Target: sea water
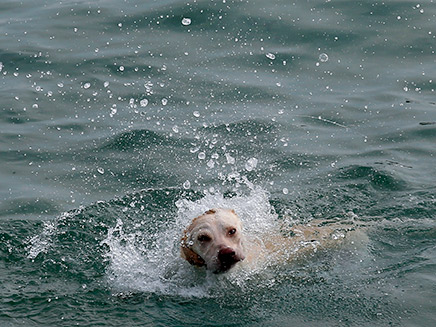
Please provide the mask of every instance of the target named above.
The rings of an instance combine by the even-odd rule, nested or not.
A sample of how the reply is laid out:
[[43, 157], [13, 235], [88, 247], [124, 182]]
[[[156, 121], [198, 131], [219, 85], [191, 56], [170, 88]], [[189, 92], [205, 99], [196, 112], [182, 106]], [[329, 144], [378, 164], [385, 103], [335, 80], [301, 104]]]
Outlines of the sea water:
[[[249, 326], [435, 326], [436, 209], [435, 186], [436, 103], [435, 98], [435, 4], [431, 1], [263, 1], [259, 0], [135, 1], [72, 2], [41, 0], [29, 2], [3, 1], [0, 5], [0, 326]], [[333, 222], [356, 221], [365, 227], [365, 241], [349, 243], [295, 263], [273, 264], [216, 275], [192, 267], [179, 256], [180, 236], [192, 218], [213, 207], [232, 207], [243, 220], [245, 232], [254, 237], [279, 226], [306, 223], [320, 219]]]

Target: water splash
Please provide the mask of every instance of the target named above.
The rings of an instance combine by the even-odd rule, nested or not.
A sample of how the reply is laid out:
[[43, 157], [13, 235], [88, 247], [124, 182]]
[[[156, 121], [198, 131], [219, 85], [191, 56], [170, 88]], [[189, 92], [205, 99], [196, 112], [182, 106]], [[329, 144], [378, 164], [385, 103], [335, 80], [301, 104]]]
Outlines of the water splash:
[[83, 212], [84, 207], [79, 207], [78, 209], [71, 211], [62, 213], [56, 220], [50, 221], [43, 221], [43, 227], [42, 232], [34, 236], [28, 241], [27, 250], [27, 258], [34, 260], [37, 256], [41, 254], [48, 253], [50, 249], [54, 246], [55, 241], [54, 240], [59, 233], [59, 222], [67, 220]]
[[[202, 298], [217, 298], [223, 300], [230, 294], [241, 296], [279, 285], [285, 280], [299, 274], [296, 266], [278, 267], [274, 258], [267, 262], [252, 266], [240, 265], [226, 274], [216, 275], [190, 265], [180, 257], [180, 239], [183, 231], [193, 218], [214, 207], [222, 207], [234, 209], [242, 221], [247, 238], [258, 239], [260, 232], [271, 235], [279, 230], [279, 224], [288, 217], [279, 217], [271, 203], [270, 194], [261, 187], [252, 183], [245, 177], [234, 177], [234, 188], [229, 195], [211, 187], [200, 196], [188, 190], [190, 182], [185, 181], [183, 188], [148, 189], [107, 202], [101, 201], [87, 207], [65, 213], [55, 220], [46, 223], [41, 232], [29, 241], [28, 258], [63, 265], [71, 270], [70, 278], [78, 277], [74, 272], [88, 272], [89, 276], [103, 273], [108, 287], [117, 295], [140, 294], [163, 295]], [[93, 283], [91, 279], [86, 281], [87, 286]], [[316, 263], [307, 265], [311, 269]], [[281, 276], [280, 269], [285, 269]]]
[[130, 231], [124, 227], [125, 223], [121, 218], [117, 220], [116, 226], [110, 228], [107, 237], [101, 244], [109, 247], [106, 257], [109, 263], [107, 274], [108, 282], [116, 293], [142, 292], [155, 294], [176, 295], [186, 297], [215, 297], [222, 293], [222, 288], [243, 288], [260, 271], [256, 270], [236, 269], [228, 274], [217, 276], [200, 269], [191, 266], [181, 258], [179, 249], [181, 233], [193, 218], [214, 207], [222, 207], [233, 208], [239, 215], [244, 225], [245, 232], [249, 235], [254, 234], [259, 230], [267, 230], [275, 228], [276, 215], [269, 201], [268, 193], [261, 188], [248, 183], [249, 193], [229, 198], [220, 193], [208, 193], [202, 198], [196, 201], [184, 198], [176, 200], [177, 213], [175, 219], [164, 223], [156, 232], [142, 231]]

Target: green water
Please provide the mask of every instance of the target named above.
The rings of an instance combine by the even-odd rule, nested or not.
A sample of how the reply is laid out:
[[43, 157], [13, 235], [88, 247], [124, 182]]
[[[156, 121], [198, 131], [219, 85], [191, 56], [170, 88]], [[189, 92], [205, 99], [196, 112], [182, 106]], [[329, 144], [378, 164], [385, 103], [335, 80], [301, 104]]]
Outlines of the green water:
[[[436, 5], [431, 1], [230, 1], [5, 1], [0, 2], [0, 326], [434, 326], [436, 322], [436, 108], [435, 85]], [[325, 252], [302, 262], [216, 276], [192, 268], [179, 257], [178, 243], [181, 231], [192, 218], [210, 207], [229, 206], [238, 212], [248, 233], [254, 234], [275, 224], [307, 222], [313, 219], [354, 220], [366, 225], [368, 239]]]

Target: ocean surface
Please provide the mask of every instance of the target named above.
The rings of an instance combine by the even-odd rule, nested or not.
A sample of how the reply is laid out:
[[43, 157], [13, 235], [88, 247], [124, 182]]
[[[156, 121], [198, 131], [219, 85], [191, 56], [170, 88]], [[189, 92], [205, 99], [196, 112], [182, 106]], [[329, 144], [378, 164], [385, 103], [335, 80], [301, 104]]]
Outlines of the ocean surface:
[[[436, 5], [433, 1], [352, 1], [180, 0], [23, 1], [1, 0], [0, 5], [0, 326], [436, 326]], [[314, 219], [357, 222], [367, 237], [298, 262], [214, 275], [192, 267], [178, 256], [181, 232], [193, 217], [214, 206], [235, 208], [249, 234], [254, 235], [275, 225], [306, 223]]]

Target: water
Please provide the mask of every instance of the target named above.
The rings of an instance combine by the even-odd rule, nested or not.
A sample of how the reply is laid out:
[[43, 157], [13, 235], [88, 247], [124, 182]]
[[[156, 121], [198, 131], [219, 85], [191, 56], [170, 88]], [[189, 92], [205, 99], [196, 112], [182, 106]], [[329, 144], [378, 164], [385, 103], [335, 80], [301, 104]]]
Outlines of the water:
[[[436, 220], [436, 154], [435, 51], [435, 3], [402, 1], [134, 1], [112, 2], [4, 1], [0, 4], [0, 200], [0, 325], [5, 326], [210, 326], [435, 326]], [[368, 241], [351, 243], [296, 264], [285, 264], [216, 276], [192, 268], [179, 258], [178, 245], [180, 233], [193, 216], [216, 206], [233, 207], [242, 218], [246, 232], [252, 235], [282, 223], [303, 223], [315, 219], [362, 221], [367, 227]]]

